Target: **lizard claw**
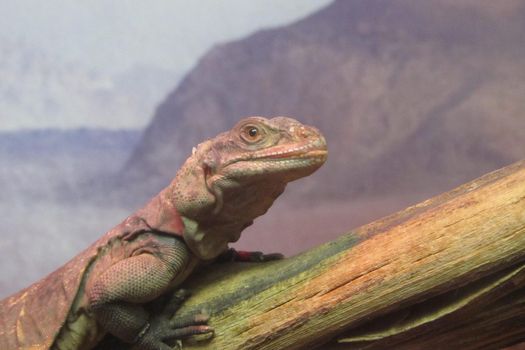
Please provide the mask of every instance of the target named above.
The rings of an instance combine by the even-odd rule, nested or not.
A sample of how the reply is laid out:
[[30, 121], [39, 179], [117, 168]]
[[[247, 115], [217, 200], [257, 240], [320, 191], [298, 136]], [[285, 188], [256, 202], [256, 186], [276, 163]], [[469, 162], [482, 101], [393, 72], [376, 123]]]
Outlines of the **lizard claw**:
[[237, 261], [254, 262], [265, 262], [283, 259], [284, 255], [280, 253], [276, 253], [264, 254], [265, 253], [258, 251], [254, 251], [256, 252], [238, 252], [239, 256], [239, 260]]
[[280, 253], [270, 253], [268, 254], [262, 254], [262, 260], [263, 262], [267, 261], [271, 261], [284, 259], [284, 255]]
[[257, 251], [238, 251], [232, 248], [231, 248], [217, 258], [217, 261], [222, 262], [265, 262], [283, 259], [285, 255], [278, 253], [264, 254], [263, 252]]
[[[182, 349], [182, 340], [192, 337], [196, 341], [203, 341], [211, 339], [214, 335], [214, 331], [212, 327], [207, 324], [210, 318], [210, 313], [206, 310], [202, 310], [198, 313], [182, 317], [172, 317], [179, 307], [190, 294], [187, 290], [180, 289], [173, 293], [171, 297], [166, 304], [162, 312], [153, 314], [150, 319], [149, 323], [144, 330], [139, 336], [134, 349], [147, 350], [155, 350], [159, 349], [163, 350]], [[173, 348], [167, 344], [172, 344], [176, 347]]]

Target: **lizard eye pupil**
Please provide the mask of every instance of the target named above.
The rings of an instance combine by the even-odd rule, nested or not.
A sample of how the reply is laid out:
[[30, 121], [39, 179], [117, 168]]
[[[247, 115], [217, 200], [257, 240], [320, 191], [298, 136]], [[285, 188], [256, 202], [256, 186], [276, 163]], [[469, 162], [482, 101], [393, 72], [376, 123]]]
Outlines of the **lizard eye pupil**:
[[244, 125], [240, 131], [240, 135], [239, 136], [246, 142], [250, 144], [254, 144], [260, 141], [264, 136], [264, 130], [257, 126], [252, 124], [248, 125]]

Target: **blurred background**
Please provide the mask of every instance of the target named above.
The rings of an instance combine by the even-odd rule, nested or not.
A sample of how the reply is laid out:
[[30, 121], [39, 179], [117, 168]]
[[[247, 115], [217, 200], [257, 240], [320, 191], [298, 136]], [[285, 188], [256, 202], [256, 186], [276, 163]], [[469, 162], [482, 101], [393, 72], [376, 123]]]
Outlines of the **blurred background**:
[[103, 0], [80, 3], [63, 0], [0, 0], [0, 227], [0, 299], [31, 283], [63, 264], [142, 205], [168, 183], [195, 144], [233, 126], [244, 115], [291, 116], [321, 129], [329, 142], [329, 162], [311, 177], [293, 183], [267, 214], [246, 231], [235, 247], [291, 255], [332, 239], [356, 227], [525, 157], [525, 0], [395, 0], [284, 0], [162, 1], [117, 3]]

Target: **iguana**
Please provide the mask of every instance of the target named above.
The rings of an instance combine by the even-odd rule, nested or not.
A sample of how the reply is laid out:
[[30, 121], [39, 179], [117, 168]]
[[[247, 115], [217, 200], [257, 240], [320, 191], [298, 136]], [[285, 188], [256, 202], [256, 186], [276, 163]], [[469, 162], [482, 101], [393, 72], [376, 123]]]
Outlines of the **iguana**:
[[[286, 117], [268, 119], [261, 117], [249, 117], [241, 121], [232, 129], [198, 145], [177, 173], [171, 183], [148, 203], [63, 266], [38, 282], [0, 302], [0, 349], [56, 349], [61, 350], [92, 349], [107, 332], [140, 350], [168, 350], [172, 341], [193, 334], [211, 334], [214, 330], [207, 324], [208, 316], [201, 314], [195, 315], [191, 320], [170, 322], [169, 317], [162, 318], [148, 314], [144, 305], [175, 288], [201, 263], [211, 261], [229, 251], [228, 243], [237, 241], [242, 231], [251, 224], [255, 218], [265, 213], [290, 181], [309, 175], [321, 166], [327, 158], [326, 142], [318, 130]], [[176, 297], [184, 297], [179, 293], [174, 293]]]

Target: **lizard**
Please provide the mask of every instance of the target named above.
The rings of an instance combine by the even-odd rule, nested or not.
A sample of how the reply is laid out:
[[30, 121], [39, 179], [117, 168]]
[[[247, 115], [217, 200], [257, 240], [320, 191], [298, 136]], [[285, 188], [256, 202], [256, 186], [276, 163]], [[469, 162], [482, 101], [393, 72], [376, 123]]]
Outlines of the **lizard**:
[[[185, 337], [197, 334], [213, 335], [213, 328], [208, 324], [209, 314], [204, 313], [196, 314], [189, 320], [177, 322], [176, 310], [174, 318], [149, 314], [145, 305], [176, 289], [201, 264], [211, 262], [233, 250], [227, 245], [238, 240], [242, 231], [253, 223], [254, 219], [267, 211], [289, 182], [311, 174], [327, 160], [327, 147], [325, 139], [317, 129], [287, 117], [249, 117], [240, 121], [230, 130], [199, 144], [177, 172], [171, 183], [145, 205], [60, 268], [37, 282], [0, 302], [0, 348], [5, 350], [20, 349], [41, 350], [45, 349], [68, 350], [93, 349], [103, 336], [109, 333], [138, 350], [172, 350], [171, 344]], [[174, 292], [174, 304], [180, 303], [185, 297], [184, 293]], [[254, 253], [259, 260], [264, 260], [264, 255]]]

